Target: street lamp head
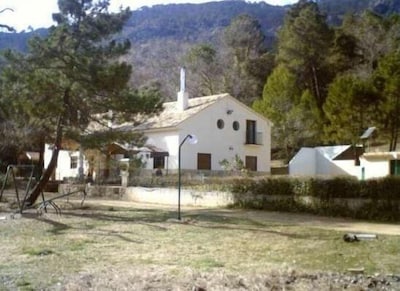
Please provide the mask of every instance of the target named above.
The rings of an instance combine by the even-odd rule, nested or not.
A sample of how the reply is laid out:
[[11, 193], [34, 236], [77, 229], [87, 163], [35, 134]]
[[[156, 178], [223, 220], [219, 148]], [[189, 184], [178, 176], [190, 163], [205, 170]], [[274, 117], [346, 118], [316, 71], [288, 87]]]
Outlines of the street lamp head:
[[193, 145], [198, 143], [198, 139], [196, 135], [190, 134], [188, 136], [188, 143]]

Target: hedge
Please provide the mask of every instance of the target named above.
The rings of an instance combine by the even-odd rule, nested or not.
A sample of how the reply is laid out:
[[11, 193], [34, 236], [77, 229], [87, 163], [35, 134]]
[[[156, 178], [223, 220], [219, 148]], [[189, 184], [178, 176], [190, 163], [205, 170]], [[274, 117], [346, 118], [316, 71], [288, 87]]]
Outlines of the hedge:
[[[247, 179], [236, 179], [231, 187], [231, 191], [234, 195], [234, 202], [233, 206], [237, 207], [281, 211], [298, 212], [302, 212], [332, 216], [338, 216], [383, 221], [400, 221], [400, 177], [390, 176], [384, 178], [361, 181], [351, 177], [337, 177], [329, 179], [316, 178], [302, 179], [285, 177], [277, 178], [266, 178], [261, 180]], [[354, 202], [359, 202], [359, 206], [355, 207]]]

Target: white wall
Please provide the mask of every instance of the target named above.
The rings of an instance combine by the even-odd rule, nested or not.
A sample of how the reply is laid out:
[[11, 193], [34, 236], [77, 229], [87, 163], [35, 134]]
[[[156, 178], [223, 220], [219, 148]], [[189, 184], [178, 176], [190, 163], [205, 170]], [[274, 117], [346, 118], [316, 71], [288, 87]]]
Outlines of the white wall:
[[[191, 118], [185, 121], [181, 124], [180, 141], [188, 134], [195, 134], [198, 139], [197, 145], [184, 144], [182, 147], [182, 168], [191, 169], [197, 169], [197, 153], [211, 153], [211, 170], [222, 170], [219, 163], [224, 159], [231, 161], [237, 154], [245, 162], [245, 156], [257, 156], [257, 170], [261, 172], [270, 172], [271, 131], [271, 127], [270, 123], [231, 98], [223, 98]], [[257, 125], [257, 132], [262, 132], [263, 138], [262, 145], [246, 145], [246, 120], [255, 120]], [[224, 128], [220, 129], [217, 126], [217, 122], [220, 118], [224, 121]], [[238, 132], [233, 129], [233, 121], [238, 121], [240, 126]], [[226, 113], [228, 110], [232, 110], [231, 114]]]
[[[177, 169], [178, 167], [177, 157], [179, 142], [179, 134], [174, 130], [169, 131], [165, 131], [151, 132], [146, 133], [147, 139], [146, 143], [155, 146], [168, 152], [170, 156], [165, 160], [166, 166], [165, 168], [172, 169]], [[149, 158], [146, 162], [146, 169], [153, 169], [153, 158]]]
[[[161, 204], [169, 205], [173, 205], [177, 207], [178, 203], [177, 189], [169, 188], [154, 188], [132, 187], [127, 187], [123, 198], [130, 201]], [[225, 206], [234, 203], [233, 195], [228, 192], [205, 192], [188, 189], [181, 189], [181, 205], [186, 206], [218, 207]]]
[[[67, 177], [78, 177], [79, 173], [79, 151], [72, 151], [60, 150], [59, 152], [56, 170], [55, 171], [55, 180], [61, 180]], [[48, 144], [46, 144], [45, 148], [44, 161], [44, 165], [46, 169], [52, 157], [52, 150]], [[78, 157], [77, 167], [71, 170], [71, 157]], [[84, 169], [84, 173], [86, 172], [87, 166], [86, 160], [83, 164]]]
[[317, 174], [316, 161], [316, 150], [312, 148], [301, 148], [299, 152], [295, 155], [289, 163], [289, 174], [291, 175], [304, 176], [315, 175]]
[[[237, 153], [244, 162], [246, 156], [257, 156], [257, 170], [263, 172], [270, 172], [271, 125], [258, 115], [254, 113], [230, 98], [223, 98], [209, 107], [183, 122], [177, 130], [165, 131], [150, 131], [146, 133], [148, 143], [169, 152], [168, 163], [168, 168], [173, 170], [178, 168], [178, 152], [180, 142], [189, 134], [195, 134], [199, 142], [193, 145], [186, 141], [182, 146], [181, 151], [181, 168], [186, 169], [197, 170], [197, 153], [204, 153], [211, 154], [212, 170], [222, 170], [219, 162], [225, 159], [231, 161]], [[246, 119], [251, 120], [256, 120], [257, 128], [257, 132], [262, 132], [263, 136], [262, 145], [245, 145], [246, 135]], [[241, 125], [238, 131], [233, 130], [232, 123], [237, 120]], [[225, 125], [223, 129], [218, 129], [217, 124], [217, 119], [222, 119]], [[147, 160], [146, 169], [153, 169], [153, 158]], [[227, 114], [228, 109], [233, 110], [232, 114]]]
[[331, 160], [327, 157], [317, 151], [317, 162], [316, 171], [317, 175], [327, 175], [336, 176], [349, 175], [354, 176], [361, 179], [361, 166], [355, 166], [355, 163], [353, 159], [349, 160]]
[[300, 150], [290, 162], [289, 165], [289, 175], [306, 176], [315, 176], [319, 175], [324, 176], [330, 176], [349, 175], [354, 176], [361, 179], [361, 166], [355, 166], [354, 160], [332, 160], [316, 149], [314, 148], [301, 148]]
[[355, 161], [353, 160], [335, 160], [337, 161], [333, 161], [333, 165], [334, 165], [341, 170], [337, 172], [337, 175], [345, 175], [347, 174], [355, 177], [359, 179], [361, 179], [362, 175], [362, 167], [360, 166], [355, 166]]
[[366, 159], [362, 157], [360, 158], [361, 168], [364, 168], [365, 174], [364, 178], [367, 179], [384, 177], [390, 174], [390, 165], [388, 160], [382, 159], [376, 159], [366, 160]]

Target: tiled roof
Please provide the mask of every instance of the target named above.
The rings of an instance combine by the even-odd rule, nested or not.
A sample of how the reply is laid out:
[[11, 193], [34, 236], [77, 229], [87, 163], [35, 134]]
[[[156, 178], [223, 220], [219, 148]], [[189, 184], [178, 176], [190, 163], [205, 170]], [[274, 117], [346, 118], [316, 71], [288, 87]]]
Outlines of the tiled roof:
[[215, 95], [193, 98], [188, 98], [188, 108], [183, 111], [177, 110], [177, 101], [171, 102], [167, 102], [163, 104], [164, 110], [158, 115], [151, 117], [143, 122], [139, 126], [135, 126], [130, 123], [125, 123], [117, 127], [122, 130], [142, 130], [159, 129], [166, 128], [175, 127], [182, 122], [188, 118], [196, 114], [217, 101], [225, 97], [229, 96], [229, 94], [221, 94]]

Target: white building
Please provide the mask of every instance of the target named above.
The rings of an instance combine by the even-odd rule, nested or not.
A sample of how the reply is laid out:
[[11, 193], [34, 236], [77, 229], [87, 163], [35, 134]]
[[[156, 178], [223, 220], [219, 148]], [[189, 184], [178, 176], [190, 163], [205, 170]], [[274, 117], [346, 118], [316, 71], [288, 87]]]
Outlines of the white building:
[[[57, 165], [52, 177], [53, 180], [63, 180], [64, 178], [75, 177], [79, 177], [79, 168], [82, 168], [83, 173], [86, 173], [88, 166], [88, 164], [83, 155], [77, 150], [75, 145], [75, 149], [68, 150], [62, 149], [59, 151]], [[44, 161], [44, 167], [46, 168], [50, 162], [52, 155], [53, 149], [53, 145], [45, 144]]]
[[[151, 117], [139, 126], [135, 126], [129, 123], [112, 126], [121, 130], [142, 131], [147, 138], [146, 146], [138, 149], [127, 146], [114, 144], [122, 150], [137, 154], [143, 161], [147, 170], [161, 169], [164, 173], [178, 170], [178, 155], [180, 145], [187, 135], [192, 135], [196, 137], [198, 143], [192, 144], [185, 142], [181, 147], [181, 170], [204, 170], [219, 171], [223, 169], [220, 163], [224, 160], [231, 162], [237, 157], [241, 159], [248, 170], [266, 173], [270, 173], [271, 137], [271, 122], [264, 117], [243, 104], [228, 94], [223, 94], [194, 98], [190, 98], [185, 90], [185, 79], [184, 70], [181, 70], [181, 87], [177, 97], [177, 101], [164, 103], [164, 109], [159, 115]], [[79, 167], [75, 169], [69, 168], [70, 164], [75, 166], [75, 159], [79, 156], [78, 152], [60, 153], [56, 178], [61, 179], [67, 176], [77, 176]], [[118, 155], [113, 158], [121, 159], [124, 155]]]
[[363, 174], [363, 178], [367, 179], [384, 177], [389, 175], [393, 175], [400, 176], [400, 152], [385, 152], [368, 152], [363, 154], [360, 160], [361, 162], [361, 166]]
[[311, 148], [301, 148], [299, 152], [295, 155], [289, 163], [289, 174], [296, 176], [337, 176], [350, 175], [361, 179], [362, 175], [362, 169], [359, 158], [362, 153], [362, 147], [354, 147], [350, 145], [340, 145], [338, 146], [326, 146]]
[[158, 116], [152, 118], [135, 129], [143, 131], [147, 137], [147, 144], [154, 146], [161, 150], [160, 154], [153, 153], [147, 156], [147, 169], [155, 169], [159, 167], [166, 169], [177, 169], [179, 145], [187, 135], [195, 135], [198, 142], [194, 144], [184, 143], [181, 148], [181, 168], [193, 170], [222, 170], [220, 163], [223, 160], [233, 161], [236, 155], [244, 162], [246, 169], [269, 173], [270, 169], [271, 123], [266, 119], [232, 97], [228, 94], [224, 94], [194, 98], [187, 98], [187, 94], [182, 94], [183, 100], [165, 103], [163, 112]]

